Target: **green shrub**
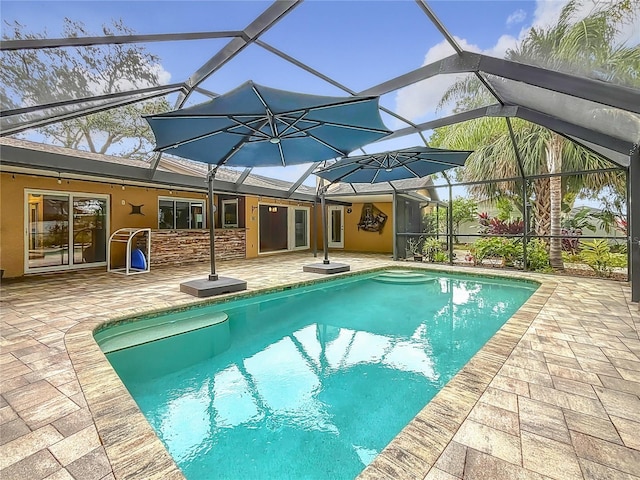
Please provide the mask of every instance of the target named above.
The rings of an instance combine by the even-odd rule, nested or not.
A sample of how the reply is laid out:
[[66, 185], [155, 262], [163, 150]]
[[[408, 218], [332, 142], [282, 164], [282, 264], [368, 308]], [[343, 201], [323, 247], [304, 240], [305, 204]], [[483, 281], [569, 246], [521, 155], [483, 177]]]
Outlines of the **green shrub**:
[[552, 271], [549, 262], [549, 256], [546, 244], [545, 242], [539, 239], [532, 239], [527, 246], [527, 261], [529, 270], [540, 272], [547, 272]]
[[564, 263], [582, 263], [582, 259], [580, 255], [581, 254], [573, 254], [569, 252], [563, 250], [562, 254], [562, 258]]
[[444, 253], [445, 250], [440, 240], [434, 237], [430, 237], [425, 240], [423, 244], [422, 250], [428, 262], [440, 262], [444, 260], [438, 260], [437, 258], [442, 256], [439, 254], [444, 254], [446, 262], [446, 253]]
[[518, 239], [513, 239], [494, 237], [484, 237], [477, 240], [470, 249], [476, 264], [482, 263], [483, 260], [489, 258], [502, 258], [504, 266], [511, 266], [522, 262], [523, 255], [522, 244]]
[[611, 265], [611, 267], [616, 268], [626, 268], [628, 264], [627, 261], [628, 259], [626, 254], [620, 253], [611, 253], [610, 261]]
[[581, 241], [581, 251], [580, 255], [584, 263], [590, 266], [598, 276], [602, 276], [609, 277], [612, 273], [613, 263], [615, 261], [611, 253], [609, 243], [603, 239], [596, 239], [590, 242]]
[[441, 263], [448, 262], [449, 260], [449, 256], [447, 252], [443, 251], [438, 251], [440, 252], [435, 253], [433, 262]]
[[611, 246], [611, 253], [617, 253], [626, 255], [627, 253], [627, 244], [625, 243], [616, 243]]

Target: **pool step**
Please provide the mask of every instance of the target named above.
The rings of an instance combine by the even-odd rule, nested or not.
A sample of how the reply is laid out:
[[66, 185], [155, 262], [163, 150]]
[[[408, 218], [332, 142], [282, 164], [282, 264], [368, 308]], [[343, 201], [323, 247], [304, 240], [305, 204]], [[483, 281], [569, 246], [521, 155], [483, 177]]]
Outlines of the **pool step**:
[[228, 320], [228, 315], [223, 312], [215, 312], [157, 324], [138, 325], [134, 322], [123, 326], [124, 328], [119, 329], [114, 329], [114, 333], [110, 335], [105, 335], [100, 338], [96, 337], [101, 349], [105, 353], [109, 353], [126, 348], [150, 342], [219, 324]]
[[384, 271], [372, 279], [383, 283], [394, 284], [419, 284], [431, 282], [435, 282], [437, 278], [424, 273], [413, 270], [392, 270], [388, 271]]

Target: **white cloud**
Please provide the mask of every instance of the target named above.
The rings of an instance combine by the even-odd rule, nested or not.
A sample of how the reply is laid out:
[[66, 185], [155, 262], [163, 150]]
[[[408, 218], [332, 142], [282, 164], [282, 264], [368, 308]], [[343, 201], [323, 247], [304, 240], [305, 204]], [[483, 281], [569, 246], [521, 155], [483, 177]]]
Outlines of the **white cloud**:
[[526, 13], [523, 9], [518, 9], [510, 15], [508, 17], [505, 23], [509, 26], [516, 24], [522, 23], [526, 18], [527, 14]]
[[[444, 93], [457, 79], [465, 78], [464, 74], [457, 75], [438, 75], [427, 80], [411, 85], [399, 90], [396, 95], [396, 110], [398, 114], [415, 122], [421, 122], [436, 117], [435, 112], [437, 106]], [[507, 50], [516, 46], [528, 33], [531, 27], [546, 28], [556, 23], [564, 6], [568, 3], [568, 0], [537, 0], [536, 7], [530, 25], [523, 26], [517, 37], [505, 34], [500, 36], [492, 47], [482, 50], [476, 45], [471, 44], [464, 38], [454, 37], [463, 50], [485, 54], [489, 56], [503, 58]], [[640, 3], [633, 3], [632, 7], [639, 10], [634, 23], [625, 26], [617, 37], [618, 41], [633, 45], [640, 43], [639, 33]], [[428, 49], [422, 65], [427, 65], [453, 54], [454, 50], [445, 40]], [[602, 8], [603, 0], [584, 0], [575, 13], [575, 20], [582, 19], [591, 13], [597, 6]], [[517, 23], [521, 9], [510, 15], [507, 19], [507, 23]], [[452, 104], [440, 111], [438, 116], [445, 116], [451, 113]], [[402, 122], [398, 121], [394, 128], [399, 128], [407, 126]]]
[[[398, 114], [413, 121], [423, 121], [430, 116], [434, 116], [438, 104], [446, 90], [457, 81], [464, 78], [470, 74], [456, 74], [454, 75], [438, 75], [429, 79], [416, 83], [399, 90], [396, 95], [396, 106]], [[491, 49], [483, 50], [476, 45], [468, 43], [466, 39], [454, 37], [458, 44], [463, 50], [502, 58], [508, 48], [513, 48], [517, 43], [517, 38], [507, 35], [502, 35]], [[427, 65], [451, 55], [455, 53], [453, 48], [444, 40], [428, 50], [422, 65]], [[441, 113], [445, 115], [451, 112], [453, 105], [444, 106]], [[406, 125], [400, 121], [394, 128]]]

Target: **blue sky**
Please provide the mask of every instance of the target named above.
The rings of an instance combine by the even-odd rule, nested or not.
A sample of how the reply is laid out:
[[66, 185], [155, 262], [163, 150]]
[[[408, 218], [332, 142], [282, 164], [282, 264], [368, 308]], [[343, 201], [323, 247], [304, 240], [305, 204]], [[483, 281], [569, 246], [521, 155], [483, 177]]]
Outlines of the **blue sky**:
[[[340, 1], [308, 0], [297, 7], [260, 39], [358, 92], [451, 54], [453, 50], [416, 4], [409, 0], [387, 1]], [[92, 34], [101, 34], [101, 25], [118, 18], [137, 33], [175, 33], [242, 29], [272, 3], [261, 1], [27, 1], [2, 1], [2, 17], [4, 21], [18, 21], [30, 31], [42, 32], [46, 29], [48, 37], [59, 37], [64, 17], [83, 22]], [[464, 49], [501, 57], [533, 25], [553, 24], [566, 0], [496, 1], [441, 1], [427, 2], [438, 17]], [[251, 46], [205, 81], [201, 86], [218, 93], [223, 93], [250, 79], [272, 87], [317, 94], [344, 95], [342, 91], [284, 61], [258, 46]], [[165, 83], [183, 81], [227, 43], [227, 38], [201, 41], [149, 43], [144, 48], [160, 57], [160, 64], [154, 66]], [[380, 104], [415, 122], [422, 122], [446, 114], [446, 109], [436, 113], [436, 105], [447, 87], [456, 80], [456, 76], [439, 76], [381, 97]], [[422, 144], [418, 135], [370, 146], [368, 152], [386, 150]], [[261, 171], [281, 178], [296, 178], [306, 167]], [[406, 124], [384, 114], [383, 119], [390, 129], [403, 128]], [[583, 9], [586, 13], [593, 4], [587, 0]], [[203, 97], [193, 96], [193, 102], [203, 101]]]

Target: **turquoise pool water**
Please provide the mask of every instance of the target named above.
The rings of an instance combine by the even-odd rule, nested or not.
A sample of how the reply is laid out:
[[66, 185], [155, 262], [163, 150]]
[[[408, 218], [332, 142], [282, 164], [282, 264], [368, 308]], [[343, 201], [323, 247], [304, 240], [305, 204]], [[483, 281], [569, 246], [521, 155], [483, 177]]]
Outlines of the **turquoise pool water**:
[[[530, 283], [428, 273], [432, 278], [410, 283], [377, 272], [144, 320], [140, 325], [175, 322], [225, 311], [229, 321], [106, 354], [138, 405], [188, 479], [353, 479], [517, 310], [538, 287]], [[113, 329], [95, 334], [99, 343], [113, 336]]]

